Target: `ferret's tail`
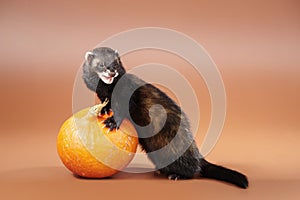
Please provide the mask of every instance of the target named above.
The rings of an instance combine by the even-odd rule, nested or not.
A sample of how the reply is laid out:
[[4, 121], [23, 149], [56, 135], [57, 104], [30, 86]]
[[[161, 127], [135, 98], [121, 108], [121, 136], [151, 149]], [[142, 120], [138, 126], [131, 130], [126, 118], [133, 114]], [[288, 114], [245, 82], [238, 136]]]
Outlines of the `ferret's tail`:
[[201, 161], [201, 171], [200, 173], [202, 177], [204, 177], [218, 180], [230, 183], [242, 188], [246, 189], [248, 186], [248, 181], [246, 176], [236, 171], [220, 166], [210, 163], [207, 161], [203, 159]]

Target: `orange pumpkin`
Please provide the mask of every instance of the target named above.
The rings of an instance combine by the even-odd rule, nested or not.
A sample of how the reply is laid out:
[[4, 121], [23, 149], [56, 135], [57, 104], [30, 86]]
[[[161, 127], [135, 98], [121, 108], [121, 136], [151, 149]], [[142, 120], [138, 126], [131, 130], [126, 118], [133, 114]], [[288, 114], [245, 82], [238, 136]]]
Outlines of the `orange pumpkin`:
[[104, 104], [99, 104], [93, 107], [84, 109], [76, 113], [64, 122], [59, 132], [57, 140], [57, 149], [59, 157], [65, 166], [73, 173], [82, 177], [93, 178], [101, 178], [110, 176], [125, 168], [134, 157], [138, 143], [137, 134], [133, 126], [129, 121], [125, 119], [118, 130], [111, 131], [104, 125], [103, 121], [112, 115], [98, 115], [107, 102], [102, 103]]

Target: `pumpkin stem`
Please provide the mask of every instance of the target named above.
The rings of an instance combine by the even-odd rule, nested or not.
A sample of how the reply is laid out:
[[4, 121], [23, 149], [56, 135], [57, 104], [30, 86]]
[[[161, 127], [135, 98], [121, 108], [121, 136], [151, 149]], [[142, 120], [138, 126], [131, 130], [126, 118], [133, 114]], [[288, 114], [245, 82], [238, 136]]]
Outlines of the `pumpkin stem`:
[[95, 105], [89, 109], [89, 114], [93, 116], [98, 116], [101, 111], [103, 108], [104, 107], [106, 106], [109, 101], [108, 99], [105, 99], [105, 101], [99, 104]]

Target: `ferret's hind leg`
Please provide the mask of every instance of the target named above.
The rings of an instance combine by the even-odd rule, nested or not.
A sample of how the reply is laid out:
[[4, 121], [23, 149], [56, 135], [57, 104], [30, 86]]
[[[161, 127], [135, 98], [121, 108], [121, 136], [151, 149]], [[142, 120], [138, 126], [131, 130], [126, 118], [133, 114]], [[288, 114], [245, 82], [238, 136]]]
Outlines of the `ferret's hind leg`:
[[195, 174], [198, 170], [198, 168], [195, 164], [195, 166], [191, 165], [193, 166], [188, 165], [188, 163], [182, 163], [182, 161], [180, 157], [179, 159], [169, 165], [168, 166], [161, 169], [159, 171], [161, 174], [167, 176], [169, 180], [176, 180], [189, 179], [193, 178]]

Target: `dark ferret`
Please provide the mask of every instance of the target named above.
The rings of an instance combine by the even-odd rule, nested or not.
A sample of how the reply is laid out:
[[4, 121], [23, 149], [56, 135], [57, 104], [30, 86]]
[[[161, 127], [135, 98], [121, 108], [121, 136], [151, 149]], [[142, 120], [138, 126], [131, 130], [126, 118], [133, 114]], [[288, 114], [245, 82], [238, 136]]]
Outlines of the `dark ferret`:
[[[110, 101], [101, 112], [108, 112], [113, 111], [113, 116], [107, 119], [104, 124], [112, 130], [118, 129], [123, 119], [127, 118], [131, 120], [137, 130], [141, 147], [147, 154], [149, 158], [154, 164], [158, 172], [173, 180], [184, 179], [189, 179], [195, 177], [201, 177], [210, 178], [230, 183], [242, 188], [248, 188], [248, 181], [246, 176], [236, 171], [213, 164], [205, 160], [200, 154], [191, 132], [189, 122], [186, 116], [177, 104], [163, 92], [151, 84], [147, 83], [135, 76], [126, 72], [123, 66], [117, 51], [107, 47], [100, 47], [86, 53], [83, 68], [83, 79], [88, 88], [97, 93], [98, 98], [103, 102], [106, 98]], [[176, 137], [176, 142], [171, 142]], [[166, 160], [172, 161], [166, 164]], [[117, 84], [119, 80], [123, 83]], [[164, 151], [159, 151], [162, 147]], [[163, 106], [164, 112], [161, 111]], [[130, 94], [130, 98], [126, 97]], [[160, 105], [161, 107], [153, 106]]]

